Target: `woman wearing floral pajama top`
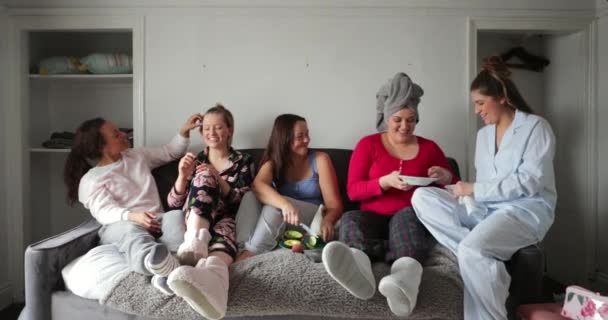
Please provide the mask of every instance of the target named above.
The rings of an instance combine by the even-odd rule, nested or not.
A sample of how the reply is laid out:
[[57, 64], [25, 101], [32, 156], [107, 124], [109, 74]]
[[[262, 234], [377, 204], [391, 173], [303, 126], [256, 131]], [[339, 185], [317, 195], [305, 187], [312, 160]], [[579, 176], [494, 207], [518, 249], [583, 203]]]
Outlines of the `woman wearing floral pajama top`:
[[235, 217], [243, 194], [248, 191], [254, 176], [254, 167], [251, 155], [234, 150], [231, 146], [234, 124], [232, 113], [220, 105], [216, 105], [204, 114], [201, 129], [201, 133], [207, 148], [195, 156], [191, 153], [186, 154], [180, 161], [178, 169], [179, 173], [176, 183], [168, 196], [168, 204], [173, 207], [183, 206], [186, 217], [186, 231], [183, 242], [178, 249], [177, 255], [183, 266], [175, 270], [168, 278], [168, 285], [177, 295], [182, 297], [194, 309], [208, 319], [219, 319], [225, 315], [227, 305], [228, 287], [228, 267], [234, 260], [237, 250], [235, 228]]

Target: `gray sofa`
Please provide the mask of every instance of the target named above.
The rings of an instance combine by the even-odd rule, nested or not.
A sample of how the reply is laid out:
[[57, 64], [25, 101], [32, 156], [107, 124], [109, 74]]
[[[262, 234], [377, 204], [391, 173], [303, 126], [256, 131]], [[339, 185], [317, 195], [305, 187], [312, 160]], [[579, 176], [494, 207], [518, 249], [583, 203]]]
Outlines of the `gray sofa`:
[[[25, 281], [26, 305], [19, 318], [23, 320], [48, 319], [200, 319], [179, 297], [165, 297], [150, 286], [146, 277], [133, 273], [121, 282], [102, 302], [80, 298], [65, 289], [61, 273], [62, 268], [97, 245], [99, 224], [93, 219], [63, 233], [30, 245], [25, 252]], [[377, 293], [372, 299], [365, 301], [355, 299], [333, 281], [324, 271], [322, 264], [312, 262], [300, 254], [295, 254], [285, 250], [276, 250], [233, 265], [230, 272], [230, 288], [227, 318], [250, 319], [385, 319], [393, 317], [383, 297]], [[436, 244], [424, 266], [424, 270], [417, 307], [409, 319], [462, 319], [462, 283], [458, 273], [456, 259], [446, 248]], [[541, 295], [541, 284], [543, 272], [543, 254], [536, 245], [521, 250], [506, 264], [512, 276], [509, 300], [507, 306], [511, 316], [515, 307], [520, 304], [537, 302]], [[346, 210], [353, 209], [358, 205], [349, 201], [344, 190], [351, 151], [340, 149], [320, 149], [330, 155], [335, 165]], [[177, 160], [153, 171], [164, 205], [167, 209], [166, 195], [173, 184], [177, 173]], [[388, 272], [388, 265], [377, 263], [373, 266], [377, 281]], [[259, 162], [263, 149], [248, 149], [241, 151], [249, 153]], [[456, 161], [449, 159], [455, 173], [459, 173]]]

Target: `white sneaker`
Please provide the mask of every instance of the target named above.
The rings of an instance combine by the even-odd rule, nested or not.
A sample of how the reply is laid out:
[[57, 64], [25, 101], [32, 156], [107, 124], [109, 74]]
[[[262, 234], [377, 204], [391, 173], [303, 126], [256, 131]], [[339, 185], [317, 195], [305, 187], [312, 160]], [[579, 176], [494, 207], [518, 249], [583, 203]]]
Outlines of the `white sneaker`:
[[201, 258], [206, 258], [208, 255], [208, 244], [211, 239], [211, 235], [208, 229], [203, 228], [198, 230], [187, 230], [184, 236], [184, 241], [178, 248], [177, 253], [177, 257], [181, 264], [184, 265], [194, 266]]
[[350, 293], [357, 298], [365, 300], [370, 299], [375, 294], [376, 286], [375, 278], [373, 274], [369, 257], [361, 250], [349, 247], [344, 243], [337, 241], [333, 241], [325, 246], [322, 253], [322, 260], [325, 268], [329, 275]]
[[228, 266], [218, 257], [212, 256], [205, 259], [200, 259], [196, 267], [186, 266], [182, 266], [172, 272], [168, 279], [168, 285], [174, 291], [177, 296], [181, 297], [197, 312], [207, 319], [220, 319], [225, 316], [227, 308], [228, 292], [229, 281]]
[[386, 297], [389, 308], [396, 315], [402, 317], [409, 316], [416, 306], [423, 268], [418, 261], [410, 257], [402, 257], [395, 261], [391, 267], [391, 274], [382, 278], [378, 287], [379, 292]]

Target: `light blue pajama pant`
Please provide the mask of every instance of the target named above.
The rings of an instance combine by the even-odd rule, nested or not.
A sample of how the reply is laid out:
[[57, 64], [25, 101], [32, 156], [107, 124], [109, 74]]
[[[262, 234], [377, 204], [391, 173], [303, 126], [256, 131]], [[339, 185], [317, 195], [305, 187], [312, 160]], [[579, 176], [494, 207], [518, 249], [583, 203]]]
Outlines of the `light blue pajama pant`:
[[457, 256], [461, 275], [465, 286], [464, 295], [464, 316], [465, 320], [507, 319], [507, 312], [505, 304], [507, 299], [511, 278], [506, 269], [504, 261], [509, 260], [515, 252], [522, 248], [538, 242], [535, 231], [521, 222], [516, 218], [518, 211], [511, 207], [506, 206], [494, 210], [490, 209], [484, 218], [478, 219], [468, 216], [464, 205], [462, 205], [444, 189], [430, 188], [419, 188], [414, 192], [412, 203], [418, 217], [439, 243], [443, 244]]
[[120, 252], [124, 253], [128, 264], [137, 273], [148, 275], [152, 275], [145, 266], [144, 261], [147, 254], [151, 252], [153, 248], [159, 245], [166, 245], [169, 250], [173, 252], [177, 251], [178, 246], [183, 242], [183, 237], [185, 230], [185, 225], [184, 216], [182, 210], [173, 210], [168, 212], [159, 214], [158, 219], [161, 223], [162, 236], [157, 239], [152, 235], [142, 225], [129, 221], [119, 221], [102, 226], [98, 232], [100, 239], [100, 244], [112, 244], [116, 245]]
[[[252, 192], [248, 192], [243, 197], [236, 218], [237, 243], [246, 250], [259, 254], [272, 250], [277, 244], [287, 225], [283, 220], [283, 216], [281, 210], [269, 205], [262, 205]], [[286, 197], [300, 212], [300, 222], [310, 226], [319, 207], [319, 205]], [[300, 226], [292, 226], [296, 230]]]

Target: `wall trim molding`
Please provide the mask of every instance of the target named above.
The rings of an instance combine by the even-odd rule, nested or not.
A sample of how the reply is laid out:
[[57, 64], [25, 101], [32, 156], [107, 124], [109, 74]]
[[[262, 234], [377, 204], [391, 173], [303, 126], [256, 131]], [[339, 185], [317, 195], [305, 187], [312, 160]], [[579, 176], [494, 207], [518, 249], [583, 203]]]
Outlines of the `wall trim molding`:
[[[7, 213], [7, 217], [13, 226], [7, 230], [7, 239], [11, 244], [8, 249], [8, 261], [13, 262], [8, 265], [10, 279], [24, 279], [23, 251], [24, 247], [24, 226], [23, 183], [25, 176], [22, 163], [26, 156], [24, 145], [24, 132], [22, 124], [22, 106], [28, 103], [23, 101], [22, 90], [24, 86], [24, 78], [19, 75], [25, 72], [19, 57], [22, 45], [22, 40], [14, 21], [11, 19], [9, 29], [9, 46], [10, 50], [8, 54], [10, 63], [9, 102], [6, 110], [5, 133], [10, 133], [12, 138], [8, 139], [9, 135], [5, 134], [7, 154], [13, 155], [13, 161], [7, 161], [6, 168]], [[22, 283], [16, 282], [13, 288], [13, 297], [20, 297], [25, 288]], [[21, 301], [23, 297], [15, 299]], [[11, 185], [9, 189], [9, 180]]]
[[593, 21], [586, 29], [585, 34], [586, 39], [587, 61], [587, 74], [586, 85], [587, 89], [586, 100], [586, 117], [585, 136], [587, 155], [587, 167], [586, 178], [587, 183], [585, 195], [586, 211], [587, 215], [585, 218], [585, 234], [590, 233], [590, 235], [585, 237], [586, 256], [590, 258], [586, 262], [586, 273], [589, 274], [595, 272], [597, 273], [600, 255], [599, 249], [600, 237], [598, 221], [598, 210], [599, 204], [598, 191], [599, 183], [597, 174], [599, 153], [598, 142], [598, 79], [598, 26], [597, 21]]
[[7, 283], [1, 283], [0, 286], [0, 310], [1, 310], [7, 307], [12, 304], [13, 301], [12, 296], [12, 292], [11, 285]]
[[178, 2], [162, 0], [132, 0], [127, 2], [119, 0], [108, 0], [88, 1], [84, 3], [80, 0], [4, 0], [5, 5], [10, 8], [63, 8], [67, 7], [88, 8], [101, 8], [114, 7], [123, 8], [146, 7], [167, 8], [220, 7], [293, 7], [297, 8], [308, 7], [411, 7], [462, 9], [489, 8], [494, 10], [515, 9], [560, 10], [570, 10], [574, 9], [585, 10], [592, 10], [597, 5], [590, 0], [580, 5], [581, 1], [576, 2], [567, 0], [553, 1], [538, 1], [516, 0], [509, 1], [493, 0], [362, 0], [309, 0], [305, 1], [295, 0], [183, 0]]
[[125, 8], [108, 6], [97, 8], [67, 7], [53, 8], [38, 7], [26, 8], [7, 8], [8, 14], [13, 16], [56, 15], [88, 15], [92, 16], [99, 15], [109, 16], [120, 15], [166, 15], [183, 16], [201, 15], [210, 16], [235, 15], [246, 16], [293, 16], [297, 17], [308, 16], [379, 16], [383, 17], [424, 16], [463, 16], [510, 17], [515, 16], [536, 18], [540, 17], [555, 18], [594, 18], [597, 13], [595, 8], [581, 10], [577, 9], [560, 10], [556, 9], [503, 9], [481, 8], [413, 7], [402, 6], [396, 7], [371, 6], [367, 7], [335, 7], [329, 6], [323, 7], [267, 6], [245, 6], [189, 7], [182, 6], [174, 7], [129, 7]]

